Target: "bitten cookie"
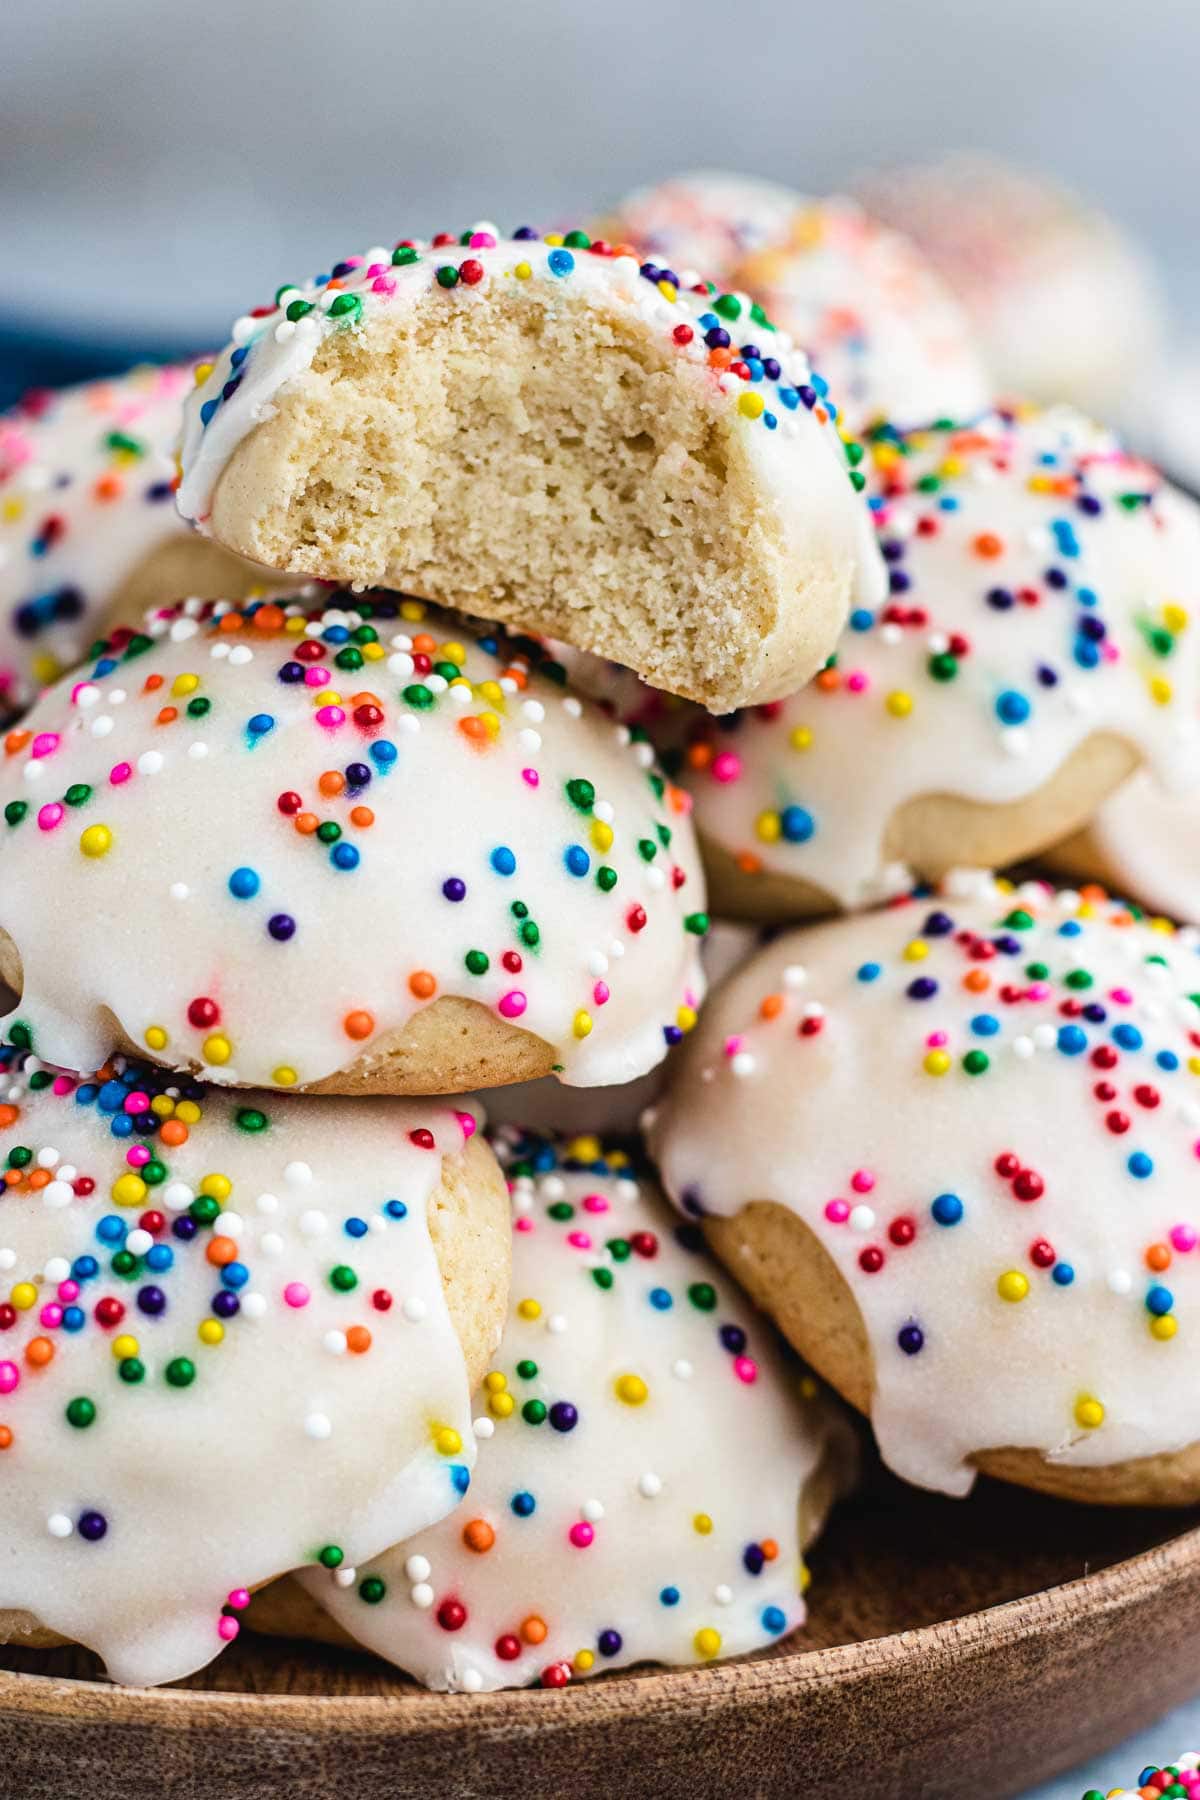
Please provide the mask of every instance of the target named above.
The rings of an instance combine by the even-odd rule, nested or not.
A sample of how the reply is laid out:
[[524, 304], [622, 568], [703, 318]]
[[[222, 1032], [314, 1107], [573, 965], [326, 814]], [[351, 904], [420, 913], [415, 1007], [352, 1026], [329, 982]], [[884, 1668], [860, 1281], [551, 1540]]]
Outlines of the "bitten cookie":
[[29, 704], [39, 689], [82, 660], [92, 642], [115, 618], [134, 619], [150, 604], [185, 594], [244, 595], [263, 580], [262, 572], [183, 526], [174, 505], [176, 443], [181, 430], [182, 398], [194, 385], [189, 367], [145, 367], [118, 379], [93, 382], [65, 390], [31, 392], [14, 410], [0, 415], [0, 720]]
[[891, 596], [882, 608], [856, 608], [825, 671], [790, 699], [715, 722], [698, 712], [669, 720], [669, 735], [685, 743], [679, 775], [693, 791], [715, 913], [779, 920], [833, 908], [854, 909], [965, 864], [992, 868], [1032, 855], [1081, 826], [1141, 762], [1166, 791], [1200, 783], [1195, 617], [1200, 589], [1200, 510], [1109, 434], [1064, 408], [1043, 413], [993, 414], [971, 427], [872, 433], [869, 492], [881, 550], [890, 570]]
[[1065, 1497], [1109, 1503], [1176, 1504], [1200, 1499], [1200, 1400], [1191, 1345], [1200, 1315], [1200, 1211], [1195, 1200], [1200, 1108], [1200, 948], [1197, 933], [1151, 929], [1120, 906], [1030, 885], [1014, 893], [973, 874], [940, 895], [780, 937], [715, 994], [679, 1067], [650, 1136], [669, 1194], [688, 1212], [704, 1219], [713, 1246], [806, 1358], [871, 1419], [884, 1458], [903, 1478], [956, 1495], [968, 1491], [978, 1470]]
[[820, 667], [852, 602], [877, 597], [883, 577], [859, 496], [858, 446], [841, 441], [825, 383], [749, 297], [698, 282], [683, 288], [675, 271], [575, 233], [543, 239], [528, 229], [507, 240], [486, 227], [351, 257], [243, 319], [186, 407], [180, 509], [214, 539], [269, 567], [397, 588], [569, 641], [621, 661], [657, 684], [720, 710], [785, 693]]
[[260, 1596], [251, 1623], [357, 1641], [400, 1665], [430, 1687], [474, 1691], [540, 1682], [547, 1686], [639, 1662], [694, 1663], [751, 1651], [796, 1628], [804, 1619], [802, 1555], [853, 1470], [853, 1440], [842, 1419], [780, 1355], [769, 1329], [708, 1263], [697, 1227], [680, 1225], [621, 1153], [558, 1143], [510, 1130], [495, 1141], [513, 1195], [513, 1300], [503, 1342], [477, 1399], [480, 1455], [468, 1495], [456, 1513], [364, 1566], [325, 1554], [297, 1576], [310, 1601], [277, 1587]]
[[22, 993], [17, 1019], [35, 1051], [60, 1066], [87, 1070], [119, 1046], [221, 1082], [342, 1092], [452, 1092], [554, 1073], [582, 1087], [630, 1080], [650, 1070], [693, 1022], [704, 988], [698, 948], [708, 924], [687, 795], [664, 781], [646, 744], [565, 689], [531, 643], [510, 644], [388, 595], [345, 597], [323, 609], [274, 602], [236, 607], [195, 602], [153, 618], [146, 635], [105, 647], [88, 672], [59, 684], [5, 740], [0, 776], [4, 880], [0, 887], [0, 977]]
[[680, 271], [701, 268], [732, 286], [753, 293], [773, 319], [803, 346], [814, 367], [826, 378], [854, 428], [882, 417], [910, 425], [945, 417], [963, 421], [984, 411], [991, 397], [987, 375], [963, 310], [913, 244], [866, 213], [855, 200], [844, 197], [811, 198], [775, 183], [732, 174], [703, 172], [675, 178], [627, 197], [604, 229], [628, 236]]
[[5, 1190], [0, 1238], [0, 1440], [5, 1500], [0, 1633], [19, 1642], [55, 1634], [94, 1648], [115, 1680], [138, 1683], [174, 1680], [207, 1663], [235, 1634], [251, 1588], [305, 1561], [338, 1523], [346, 1553], [364, 1559], [451, 1509], [465, 1490], [474, 1453], [469, 1400], [499, 1337], [507, 1305], [508, 1213], [503, 1180], [470, 1115], [416, 1102], [278, 1099], [249, 1104], [133, 1062], [76, 1083], [10, 1050], [0, 1052], [0, 1152]]
[[868, 210], [910, 238], [963, 304], [989, 369], [996, 395], [1050, 402], [1069, 401], [1098, 417], [1112, 419], [1145, 437], [1146, 395], [1154, 393], [1164, 350], [1165, 309], [1159, 284], [1149, 260], [1109, 216], [1045, 175], [1014, 167], [986, 154], [960, 152], [937, 163], [878, 172], [858, 186]]

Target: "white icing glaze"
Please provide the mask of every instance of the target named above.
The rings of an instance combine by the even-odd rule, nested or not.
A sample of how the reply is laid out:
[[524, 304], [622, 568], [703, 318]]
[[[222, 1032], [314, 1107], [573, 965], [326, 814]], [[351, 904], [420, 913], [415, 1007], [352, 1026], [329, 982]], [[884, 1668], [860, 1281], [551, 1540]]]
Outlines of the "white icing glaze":
[[750, 1651], [802, 1623], [800, 1510], [807, 1483], [835, 1448], [848, 1471], [851, 1450], [831, 1409], [782, 1359], [770, 1332], [685, 1232], [686, 1249], [654, 1189], [637, 1181], [620, 1155], [511, 1133], [496, 1145], [514, 1180], [514, 1280], [509, 1323], [492, 1371], [477, 1398], [480, 1457], [465, 1505], [440, 1523], [351, 1574], [310, 1567], [299, 1578], [352, 1636], [435, 1688], [474, 1691], [600, 1671], [647, 1660], [687, 1664]]
[[[0, 814], [26, 803], [27, 814], [4, 831], [5, 880], [0, 917], [23, 958], [21, 1013], [39, 1053], [68, 1068], [94, 1068], [112, 1046], [112, 1015], [153, 1058], [225, 1082], [283, 1086], [318, 1080], [346, 1066], [438, 995], [471, 997], [555, 1047], [565, 1081], [585, 1086], [630, 1080], [652, 1068], [691, 1021], [704, 991], [698, 948], [707, 920], [688, 797], [655, 776], [651, 749], [544, 675], [498, 638], [481, 637], [416, 603], [378, 595], [360, 668], [337, 668], [336, 657], [355, 657], [359, 611], [272, 606], [222, 612], [195, 602], [153, 619], [154, 647], [101, 659], [91, 678], [58, 684], [9, 738], [0, 778]], [[65, 799], [76, 783], [93, 789], [80, 806]], [[315, 820], [337, 829], [337, 843], [322, 841]]]
[[[45, 1625], [98, 1651], [114, 1680], [153, 1683], [179, 1678], [209, 1661], [235, 1631], [244, 1591], [304, 1561], [328, 1542], [363, 1560], [455, 1505], [474, 1455], [467, 1376], [425, 1219], [444, 1156], [461, 1150], [465, 1129], [450, 1109], [414, 1101], [265, 1099], [265, 1126], [245, 1129], [257, 1096], [239, 1101], [130, 1063], [124, 1081], [57, 1082], [36, 1093], [9, 1054], [0, 1070], [0, 1159], [20, 1176], [0, 1207], [0, 1410], [5, 1438], [0, 1467], [5, 1514], [0, 1607], [29, 1609]], [[150, 1109], [159, 1116], [159, 1133], [116, 1135]], [[220, 1200], [216, 1223], [195, 1223], [191, 1208]], [[137, 1259], [129, 1274], [112, 1268], [118, 1255]]]
[[774, 1201], [800, 1216], [835, 1262], [860, 1310], [874, 1360], [871, 1420], [885, 1460], [906, 1479], [956, 1494], [970, 1489], [974, 1453], [1011, 1446], [1035, 1449], [1051, 1460], [1089, 1469], [1183, 1448], [1200, 1440], [1200, 1399], [1192, 1359], [1200, 1312], [1200, 1209], [1196, 1202], [1200, 1119], [1197, 934], [1152, 930], [1109, 903], [1081, 906], [1078, 896], [1031, 887], [1004, 895], [979, 876], [951, 881], [942, 896], [780, 937], [713, 996], [650, 1137], [669, 1193], [684, 1206], [730, 1215], [752, 1200]]
[[79, 661], [107, 621], [106, 615], [123, 581], [155, 546], [169, 538], [187, 536], [174, 506], [175, 446], [181, 429], [181, 399], [193, 384], [187, 367], [142, 367], [117, 380], [93, 382], [58, 392], [32, 394], [19, 408], [0, 416], [0, 715], [28, 704], [36, 691]]
[[1145, 441], [1163, 349], [1165, 308], [1156, 274], [1145, 255], [1110, 218], [1053, 181], [982, 154], [960, 152], [936, 164], [888, 170], [860, 184], [867, 208], [912, 239], [964, 305], [999, 394], [1049, 402], [1069, 401], [1098, 417], [1118, 422]]
[[1200, 919], [1200, 801], [1195, 790], [1185, 795], [1165, 794], [1148, 776], [1138, 772], [1110, 798], [1087, 826], [1087, 836], [1098, 855], [1105, 880], [1119, 893], [1173, 919], [1190, 923]]
[[920, 796], [951, 793], [986, 805], [1018, 801], [1038, 791], [1089, 736], [1106, 731], [1130, 742], [1165, 786], [1186, 787], [1200, 780], [1194, 616], [1200, 596], [1200, 510], [1109, 436], [1065, 408], [1011, 422], [994, 414], [967, 431], [939, 430], [877, 440], [869, 489], [881, 546], [892, 574], [893, 597], [885, 608], [855, 610], [838, 646], [836, 664], [792, 698], [712, 723], [699, 710], [667, 718], [665, 740], [693, 737], [681, 774], [696, 796], [696, 826], [706, 838], [753, 868], [802, 878], [850, 909], [911, 885], [911, 871], [884, 861], [885, 830], [896, 809]]
[[[655, 339], [670, 343], [707, 403], [730, 414], [769, 504], [778, 508], [782, 529], [809, 543], [816, 532], [827, 552], [854, 566], [856, 590], [865, 602], [879, 592], [882, 575], [861, 506], [846, 486], [845, 451], [820, 379], [786, 333], [775, 331], [746, 294], [719, 297], [701, 282], [698, 292], [645, 276], [633, 255], [613, 257], [540, 241], [498, 239], [493, 226], [477, 226], [468, 245], [416, 245], [413, 262], [394, 266], [391, 252], [380, 246], [335, 266], [337, 274], [280, 291], [275, 309], [235, 321], [231, 340], [186, 404], [179, 507], [206, 532], [216, 484], [239, 442], [270, 414], [277, 393], [310, 367], [324, 339], [337, 330], [365, 330], [403, 309], [433, 304], [443, 307], [484, 305], [491, 284], [530, 280], [559, 304], [585, 306], [638, 319]], [[756, 381], [711, 366], [700, 320], [710, 318], [738, 346], [753, 339], [765, 358], [777, 359], [774, 373], [762, 363]], [[469, 263], [479, 272], [474, 281], [447, 289], [436, 280], [439, 268], [459, 269]], [[676, 328], [692, 334], [685, 344], [674, 340]], [[309, 309], [294, 320], [286, 315], [303, 307]]]
[[945, 416], [961, 420], [979, 414], [990, 400], [988, 379], [962, 309], [911, 242], [870, 218], [852, 198], [810, 198], [773, 183], [728, 174], [699, 173], [674, 179], [631, 196], [618, 207], [617, 226], [679, 270], [701, 267], [758, 296], [768, 314], [802, 345], [856, 426], [881, 415], [910, 425]]

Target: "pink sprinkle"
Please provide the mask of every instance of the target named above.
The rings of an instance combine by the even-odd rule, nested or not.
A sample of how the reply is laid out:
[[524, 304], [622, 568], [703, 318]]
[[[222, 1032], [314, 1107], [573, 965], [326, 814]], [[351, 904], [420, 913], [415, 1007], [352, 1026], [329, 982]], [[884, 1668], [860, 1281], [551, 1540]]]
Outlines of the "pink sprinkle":
[[142, 1090], [134, 1090], [127, 1095], [124, 1104], [124, 1111], [130, 1114], [139, 1114], [148, 1111], [150, 1107], [150, 1096]]
[[578, 1230], [568, 1233], [567, 1242], [576, 1249], [587, 1250], [592, 1247], [592, 1239], [587, 1232]]
[[464, 1139], [468, 1140], [474, 1135], [477, 1128], [477, 1123], [473, 1115], [468, 1112], [456, 1110], [455, 1115]]
[[596, 1193], [584, 1197], [582, 1204], [585, 1210], [592, 1214], [601, 1214], [609, 1211], [609, 1202], [603, 1195]]
[[834, 1198], [827, 1203], [824, 1210], [825, 1216], [831, 1223], [840, 1224], [847, 1220], [851, 1209], [848, 1202], [841, 1198]]
[[607, 1003], [610, 997], [610, 990], [607, 983], [603, 981], [597, 981], [593, 989], [593, 1000], [596, 1005], [601, 1006]]
[[732, 1057], [736, 1055], [741, 1048], [744, 1041], [742, 1035], [738, 1034], [730, 1037], [725, 1041], [724, 1048], [724, 1052], [727, 1057]]
[[527, 1001], [525, 994], [520, 990], [513, 989], [502, 995], [498, 1003], [498, 1010], [504, 1018], [518, 1018], [526, 1011]]
[[575, 1547], [582, 1548], [588, 1547], [593, 1543], [595, 1535], [593, 1526], [588, 1521], [578, 1521], [570, 1528], [569, 1537], [570, 1541]]
[[15, 1390], [20, 1384], [20, 1374], [16, 1364], [10, 1361], [0, 1361], [0, 1394], [8, 1394]]
[[1049, 984], [1043, 981], [1038, 981], [1030, 984], [1027, 992], [1029, 1000], [1036, 1001], [1041, 1001], [1050, 997], [1051, 990]]
[[37, 815], [37, 821], [41, 830], [47, 832], [56, 828], [61, 822], [65, 813], [65, 807], [59, 801], [42, 805]]
[[1133, 999], [1133, 993], [1127, 988], [1121, 987], [1110, 990], [1110, 996], [1112, 1000], [1120, 1004], [1127, 1005], [1132, 1003]]
[[875, 1176], [868, 1171], [859, 1169], [852, 1175], [850, 1184], [855, 1193], [869, 1193], [875, 1185]]
[[147, 1145], [138, 1144], [131, 1147], [126, 1156], [127, 1163], [134, 1169], [142, 1167], [151, 1160], [151, 1152]]
[[130, 779], [133, 773], [132, 766], [127, 762], [123, 762], [116, 765], [111, 769], [109, 779], [111, 785], [117, 786], [122, 785]]
[[752, 1358], [745, 1356], [739, 1356], [734, 1359], [734, 1371], [738, 1379], [746, 1385], [751, 1385], [756, 1381], [758, 1372], [757, 1365]]
[[867, 691], [869, 687], [869, 677], [865, 671], [857, 670], [852, 672], [847, 676], [845, 685], [851, 692], [860, 693]]
[[310, 1292], [307, 1286], [302, 1282], [292, 1281], [285, 1286], [283, 1296], [286, 1304], [290, 1307], [300, 1309], [307, 1305], [310, 1299]]
[[534, 1229], [534, 1224], [533, 1220], [526, 1216], [522, 1216], [514, 1221], [514, 1228], [518, 1231], [528, 1233]]
[[346, 715], [344, 709], [339, 706], [330, 704], [319, 708], [316, 714], [317, 723], [329, 729], [335, 729], [345, 721]]
[[244, 1588], [237, 1588], [228, 1593], [226, 1604], [237, 1610], [243, 1610], [249, 1605], [250, 1597], [249, 1591]]
[[1170, 1240], [1173, 1247], [1178, 1251], [1184, 1253], [1192, 1251], [1196, 1246], [1198, 1239], [1197, 1231], [1190, 1225], [1182, 1223], [1172, 1227], [1170, 1234]]
[[58, 748], [61, 740], [59, 734], [55, 732], [41, 732], [34, 737], [31, 748], [31, 755], [35, 758], [41, 759], [52, 755]]
[[1119, 660], [1121, 655], [1120, 647], [1107, 638], [1102, 644], [1101, 649], [1105, 660], [1111, 663]]
[[79, 1283], [71, 1278], [59, 1283], [56, 1291], [58, 1299], [65, 1304], [69, 1304], [78, 1298], [79, 1290]]
[[57, 1096], [63, 1096], [72, 1092], [76, 1084], [72, 1078], [65, 1076], [57, 1076], [53, 1083], [53, 1093]]
[[239, 1621], [223, 1613], [219, 1618], [217, 1627], [218, 1633], [222, 1640], [229, 1642], [233, 1640], [239, 1635], [240, 1628]]
[[948, 1041], [948, 1033], [943, 1030], [939, 1030], [931, 1033], [927, 1036], [926, 1041], [927, 1047], [934, 1048], [939, 1048], [944, 1046]]
[[540, 778], [537, 770], [532, 768], [527, 768], [522, 771], [522, 778], [529, 787], [534, 788], [538, 787]]
[[738, 780], [741, 774], [741, 764], [739, 756], [731, 749], [719, 753], [714, 759], [711, 766], [711, 772], [713, 779], [722, 784], [729, 784]]
[[323, 668], [310, 666], [305, 671], [305, 684], [311, 687], [323, 687], [328, 685], [328, 674]]
[[485, 231], [472, 232], [469, 241], [469, 247], [475, 249], [496, 247], [497, 239], [491, 232]]
[[387, 273], [389, 269], [389, 265], [378, 262], [373, 262], [367, 268], [365, 273], [367, 279], [376, 278], [383, 274]]
[[49, 1302], [40, 1309], [39, 1316], [40, 1323], [45, 1327], [52, 1329], [61, 1325], [63, 1314], [62, 1306], [54, 1302]]
[[390, 296], [394, 294], [396, 289], [395, 279], [389, 275], [378, 275], [371, 283], [371, 292]]

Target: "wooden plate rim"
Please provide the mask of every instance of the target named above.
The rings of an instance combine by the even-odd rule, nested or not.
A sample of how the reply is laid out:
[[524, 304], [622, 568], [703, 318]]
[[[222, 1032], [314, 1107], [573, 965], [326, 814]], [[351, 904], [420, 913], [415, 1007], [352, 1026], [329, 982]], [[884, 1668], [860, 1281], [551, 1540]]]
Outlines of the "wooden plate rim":
[[[681, 1709], [770, 1704], [782, 1688], [834, 1686], [901, 1665], [922, 1664], [929, 1672], [1037, 1634], [1041, 1630], [1075, 1630], [1081, 1617], [1122, 1609], [1200, 1560], [1199, 1525], [1131, 1557], [1032, 1594], [943, 1621], [881, 1637], [750, 1661], [654, 1671], [627, 1684], [651, 1686], [656, 1707], [673, 1703]], [[583, 1683], [569, 1691], [543, 1689], [503, 1690], [469, 1696], [400, 1691], [393, 1695], [260, 1693], [180, 1688], [131, 1688], [72, 1678], [0, 1670], [0, 1713], [48, 1717], [69, 1713], [78, 1724], [82, 1698], [97, 1710], [95, 1722], [116, 1721], [190, 1730], [200, 1721], [207, 1727], [262, 1725], [288, 1729], [315, 1712], [321, 1730], [338, 1734], [371, 1728], [400, 1734], [417, 1725], [425, 1732], [461, 1731], [468, 1708], [472, 1722], [484, 1726], [511, 1725], [515, 1694], [539, 1712], [539, 1730], [569, 1722], [574, 1729], [611, 1718], [612, 1682]]]

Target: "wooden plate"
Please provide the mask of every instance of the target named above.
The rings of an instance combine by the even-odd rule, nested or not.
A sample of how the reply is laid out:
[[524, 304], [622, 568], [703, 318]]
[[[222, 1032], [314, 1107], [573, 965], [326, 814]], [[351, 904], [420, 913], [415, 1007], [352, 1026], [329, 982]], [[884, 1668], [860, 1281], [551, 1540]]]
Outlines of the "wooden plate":
[[692, 1800], [865, 1795], [877, 1800], [999, 1800], [1124, 1736], [1200, 1687], [1200, 1513], [1111, 1512], [1067, 1506], [984, 1482], [966, 1503], [919, 1493], [874, 1470], [862, 1495], [841, 1509], [817, 1549], [807, 1631], [760, 1657], [693, 1671], [635, 1670], [556, 1691], [530, 1690], [469, 1697], [428, 1695], [373, 1658], [243, 1637], [209, 1669], [172, 1689], [124, 1690], [105, 1684], [85, 1651], [0, 1651], [0, 1793], [15, 1800], [258, 1800], [442, 1800], [442, 1796], [548, 1800], [577, 1796]]

